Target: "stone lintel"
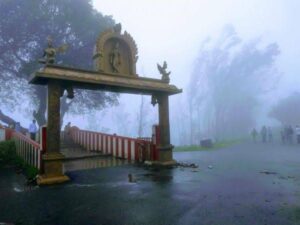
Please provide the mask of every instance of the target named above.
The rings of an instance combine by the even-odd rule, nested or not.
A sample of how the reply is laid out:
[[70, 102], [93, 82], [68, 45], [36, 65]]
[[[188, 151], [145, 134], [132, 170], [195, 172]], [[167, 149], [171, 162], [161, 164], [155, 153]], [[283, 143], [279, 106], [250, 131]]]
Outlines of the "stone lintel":
[[64, 84], [72, 85], [74, 88], [94, 90], [101, 90], [122, 93], [145, 94], [151, 95], [159, 93], [164, 93], [170, 95], [181, 93], [183, 89], [179, 89], [175, 86], [167, 83], [159, 79], [148, 78], [142, 77], [108, 73], [76, 69], [67, 67], [63, 67], [54, 65], [49, 65], [41, 70], [31, 75], [29, 83], [43, 85], [47, 85], [50, 80], [56, 80]]

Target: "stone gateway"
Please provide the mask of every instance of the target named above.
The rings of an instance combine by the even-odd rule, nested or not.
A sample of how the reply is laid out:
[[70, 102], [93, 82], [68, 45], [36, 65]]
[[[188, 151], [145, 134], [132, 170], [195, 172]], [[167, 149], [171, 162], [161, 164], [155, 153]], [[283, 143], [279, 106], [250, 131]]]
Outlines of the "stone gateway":
[[122, 93], [141, 94], [152, 96], [152, 105], [158, 104], [159, 118], [159, 131], [158, 161], [152, 162], [153, 165], [171, 165], [175, 164], [172, 154], [173, 147], [170, 142], [169, 107], [169, 96], [175, 94], [181, 93], [182, 90], [173, 85], [169, 84], [170, 80], [169, 75], [171, 73], [166, 71], [168, 63], [164, 62], [163, 66], [159, 66], [159, 71], [162, 75], [162, 79], [157, 79], [141, 77], [136, 74], [137, 50], [136, 44], [130, 34], [126, 32], [121, 33], [121, 24], [117, 24], [114, 28], [108, 30], [100, 34], [96, 44], [93, 57], [94, 63], [94, 70], [85, 70], [46, 63], [44, 68], [32, 74], [29, 83], [39, 85], [46, 85], [48, 89], [48, 107], [46, 153], [43, 157], [43, 173], [39, 178], [38, 182], [41, 184], [49, 184], [67, 181], [69, 178], [63, 174], [62, 167], [62, 162], [64, 155], [60, 153], [60, 98], [65, 88], [70, 98], [76, 97], [72, 90], [77, 88], [81, 89], [99, 90]]

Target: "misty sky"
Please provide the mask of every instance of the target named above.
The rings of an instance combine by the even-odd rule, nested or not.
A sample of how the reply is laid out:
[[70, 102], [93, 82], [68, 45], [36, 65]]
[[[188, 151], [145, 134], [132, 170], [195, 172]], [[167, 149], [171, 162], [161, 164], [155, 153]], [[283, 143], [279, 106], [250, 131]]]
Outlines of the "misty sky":
[[279, 70], [285, 74], [280, 83], [280, 92], [287, 88], [296, 90], [300, 85], [300, 75], [298, 77], [300, 53], [298, 48], [300, 37], [299, 23], [300, 19], [299, 11], [300, 9], [300, 0], [294, 0], [183, 0], [165, 0], [161, 1], [155, 0], [145, 0], [141, 1], [137, 0], [94, 0], [94, 7], [105, 15], [112, 15], [116, 22], [121, 22], [124, 29], [131, 33], [138, 46], [139, 50], [138, 73], [153, 77], [159, 77], [156, 67], [156, 63], [166, 60], [172, 73], [170, 81], [180, 87], [184, 87], [187, 82], [201, 42], [207, 37], [216, 37], [221, 31], [225, 24], [231, 24], [235, 27], [238, 34], [244, 39], [249, 39], [257, 37], [261, 37], [264, 42], [277, 42], [281, 50], [281, 55], [278, 59], [278, 64]]
[[[278, 69], [283, 75], [275, 91], [268, 97], [271, 102], [275, 102], [279, 98], [284, 97], [290, 93], [299, 89], [300, 85], [300, 75], [298, 77], [300, 53], [297, 46], [300, 39], [299, 20], [300, 1], [296, 0], [183, 0], [162, 1], [154, 0], [108, 0], [94, 0], [94, 7], [105, 15], [112, 15], [116, 22], [122, 23], [123, 29], [128, 31], [136, 41], [139, 51], [139, 58], [137, 66], [137, 72], [148, 77], [161, 78], [156, 67], [156, 63], [166, 60], [171, 71], [171, 83], [176, 85], [184, 91], [189, 80], [200, 45], [208, 37], [217, 39], [225, 25], [232, 24], [240, 37], [245, 40], [260, 38], [262, 44], [268, 44], [272, 42], [277, 42], [280, 48], [281, 53], [276, 62]], [[138, 102], [140, 97], [122, 96], [120, 100], [122, 106], [129, 112], [137, 111], [138, 104], [128, 104], [128, 98], [133, 102]], [[178, 96], [173, 96], [170, 105], [176, 104]], [[185, 98], [183, 93], [180, 98]], [[262, 120], [267, 119], [263, 116]], [[149, 97], [146, 101], [150, 101]]]
[[[300, 1], [296, 0], [167, 0], [93, 0], [94, 7], [104, 15], [111, 15], [117, 23], [122, 23], [123, 30], [127, 30], [133, 37], [137, 44], [139, 52], [139, 59], [137, 63], [137, 71], [140, 75], [149, 77], [160, 78], [157, 68], [156, 63], [162, 63], [165, 59], [168, 63], [168, 69], [172, 71], [171, 77], [171, 83], [186, 91], [186, 86], [189, 80], [200, 45], [207, 37], [218, 38], [224, 26], [232, 23], [241, 39], [247, 40], [260, 37], [263, 43], [277, 42], [282, 52], [277, 61], [278, 70], [284, 73], [276, 90], [271, 97], [275, 100], [299, 89], [300, 85], [300, 77], [298, 73], [300, 69], [300, 53], [298, 49], [300, 37], [299, 21]], [[135, 114], [138, 110], [138, 104], [141, 96], [126, 96], [121, 97], [121, 105], [127, 112], [132, 113], [131, 120], [135, 118]], [[104, 127], [109, 127], [114, 118], [110, 116], [113, 112], [120, 112], [118, 108], [107, 112], [94, 115]], [[65, 122], [70, 121], [84, 129], [88, 120], [94, 120], [85, 116], [71, 117], [67, 116]], [[25, 118], [18, 112], [14, 112], [13, 117], [20, 120], [23, 126], [27, 126], [32, 118]], [[171, 100], [171, 106], [175, 103], [178, 96], [173, 96]], [[157, 109], [149, 107], [149, 110], [156, 111]], [[145, 100], [150, 104], [150, 97]], [[115, 132], [113, 126], [110, 131]], [[108, 123], [103, 125], [103, 120]], [[184, 98], [184, 93], [180, 96]]]

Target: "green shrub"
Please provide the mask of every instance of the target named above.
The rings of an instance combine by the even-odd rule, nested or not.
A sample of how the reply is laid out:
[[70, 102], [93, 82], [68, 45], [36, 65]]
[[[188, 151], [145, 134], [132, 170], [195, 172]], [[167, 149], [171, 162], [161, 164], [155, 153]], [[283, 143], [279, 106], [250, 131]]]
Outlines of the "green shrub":
[[34, 179], [39, 172], [39, 170], [38, 169], [25, 163], [23, 159], [16, 154], [16, 146], [14, 141], [12, 140], [8, 141], [4, 141], [0, 142], [0, 167], [2, 166], [9, 165], [13, 165], [23, 170], [25, 172], [24, 173], [28, 179]]
[[14, 165], [19, 168], [23, 168], [25, 166], [25, 162], [24, 161], [21, 157], [17, 156], [16, 156], [13, 162]]
[[33, 179], [38, 175], [39, 171], [38, 169], [32, 166], [27, 165], [24, 167], [24, 171], [27, 178], [31, 180], [32, 179]]
[[16, 154], [16, 148], [15, 144], [13, 140], [9, 140], [11, 141], [4, 141], [0, 142], [0, 164], [5, 165], [14, 163], [14, 161], [17, 155]]

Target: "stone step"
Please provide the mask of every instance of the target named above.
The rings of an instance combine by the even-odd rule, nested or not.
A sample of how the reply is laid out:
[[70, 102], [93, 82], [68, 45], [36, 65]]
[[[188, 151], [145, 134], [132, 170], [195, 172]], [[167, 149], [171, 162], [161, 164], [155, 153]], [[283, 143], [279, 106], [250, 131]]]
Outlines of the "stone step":
[[90, 158], [78, 160], [72, 160], [64, 161], [63, 165], [64, 171], [64, 172], [68, 172], [82, 170], [92, 169], [99, 168], [112, 167], [121, 166], [133, 163], [133, 162], [126, 160], [118, 159], [111, 157], [104, 157], [102, 158]]
[[97, 157], [101, 157], [110, 156], [110, 154], [104, 154], [100, 151], [88, 151], [81, 148], [61, 148], [60, 151], [64, 156], [65, 154], [65, 160], [75, 159], [88, 158]]
[[80, 145], [78, 144], [74, 144], [76, 143], [72, 144], [60, 143], [60, 146], [66, 147], [70, 147], [68, 146], [72, 147], [75, 146], [80, 147]]

